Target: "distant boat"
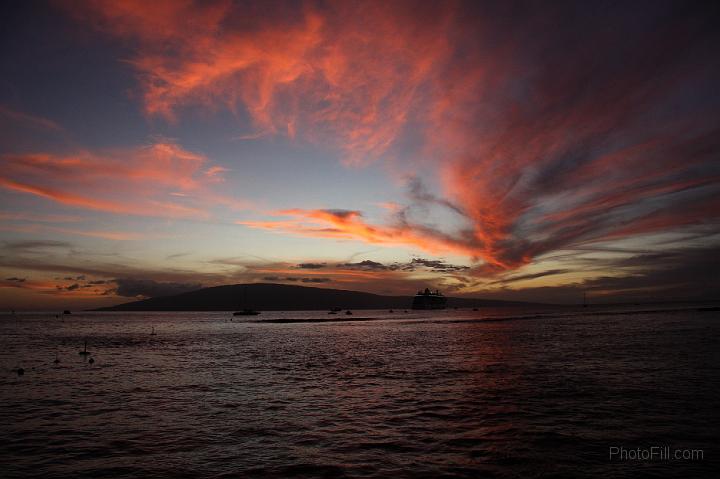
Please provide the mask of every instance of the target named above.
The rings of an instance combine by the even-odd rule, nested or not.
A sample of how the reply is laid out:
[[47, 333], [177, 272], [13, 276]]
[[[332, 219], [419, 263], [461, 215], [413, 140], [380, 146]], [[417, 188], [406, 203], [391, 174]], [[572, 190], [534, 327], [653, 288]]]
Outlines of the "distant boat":
[[84, 347], [83, 351], [81, 351], [80, 350], [79, 355], [83, 356], [87, 356], [91, 354], [91, 353], [87, 351], [87, 340], [85, 340], [84, 343]]
[[434, 293], [427, 288], [423, 291], [419, 291], [414, 297], [412, 305], [412, 309], [419, 310], [424, 310], [445, 309], [447, 306], [447, 298], [437, 290]]
[[[245, 308], [240, 311], [233, 312], [233, 316], [252, 316], [260, 314], [261, 313], [257, 311], [249, 308]], [[247, 292], [246, 288], [243, 288], [243, 304], [247, 304]]]
[[353, 314], [352, 311], [348, 310], [344, 313], [347, 315], [351, 315]]
[[68, 315], [72, 314], [70, 310], [64, 310], [62, 314], [64, 315]]

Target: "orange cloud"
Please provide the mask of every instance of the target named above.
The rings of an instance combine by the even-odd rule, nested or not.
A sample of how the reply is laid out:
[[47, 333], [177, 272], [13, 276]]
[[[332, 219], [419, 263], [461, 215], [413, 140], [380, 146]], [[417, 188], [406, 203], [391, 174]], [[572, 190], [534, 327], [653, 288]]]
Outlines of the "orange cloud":
[[146, 147], [97, 152], [84, 151], [74, 155], [41, 154], [7, 155], [0, 156], [0, 163], [3, 167], [0, 177], [0, 187], [45, 198], [64, 205], [111, 213], [176, 218], [209, 218], [211, 208], [219, 205], [233, 209], [247, 208], [248, 203], [214, 191], [210, 186], [218, 180], [225, 169], [216, 165], [205, 169], [208, 159], [202, 155], [188, 151], [171, 142], [158, 142]]
[[281, 231], [304, 236], [339, 239], [358, 240], [373, 244], [388, 246], [410, 246], [433, 254], [448, 253], [454, 253], [475, 257], [478, 253], [472, 247], [450, 237], [431, 230], [409, 225], [387, 226], [369, 224], [363, 220], [362, 215], [359, 211], [339, 210], [315, 210], [292, 209], [279, 211], [273, 214], [280, 216], [286, 216], [294, 219], [275, 221], [238, 221], [239, 224], [253, 228]]
[[334, 3], [322, 12], [310, 5], [284, 6], [295, 13], [289, 16], [276, 15], [258, 5], [248, 4], [240, 12], [231, 8], [230, 2], [160, 2], [118, 1], [114, 2], [91, 2], [75, 13], [114, 35], [137, 43], [137, 53], [130, 61], [140, 76], [145, 112], [171, 119], [186, 105], [225, 106], [234, 111], [241, 107], [248, 111], [261, 132], [281, 132], [291, 137], [299, 133], [318, 142], [330, 143], [344, 150], [348, 161], [357, 162], [375, 159], [387, 152], [406, 126], [414, 107], [439, 64], [448, 55], [447, 32], [450, 11], [426, 7], [434, 22], [429, 24], [422, 18], [416, 18], [410, 13], [420, 10], [415, 3]]
[[[681, 213], [654, 223], [646, 220], [650, 203], [667, 203], [695, 209], [718, 191], [716, 177], [711, 171], [719, 145], [713, 106], [694, 105], [686, 93], [720, 80], [697, 59], [715, 56], [705, 30], [696, 31], [692, 15], [651, 27], [637, 22], [618, 23], [612, 34], [595, 17], [580, 13], [570, 22], [562, 8], [530, 7], [519, 12], [460, 3], [350, 2], [286, 4], [275, 12], [251, 1], [238, 10], [231, 2], [164, 1], [148, 3], [130, 0], [113, 2], [94, 1], [78, 9], [103, 30], [134, 45], [130, 63], [137, 72], [146, 114], [173, 119], [190, 105], [248, 111], [258, 131], [244, 138], [280, 133], [340, 148], [347, 162], [357, 164], [382, 158], [407, 157], [400, 169], [422, 170], [441, 179], [445, 194], [472, 223], [471, 235], [447, 235], [419, 224], [370, 225], [358, 213], [300, 209], [281, 212], [291, 220], [242, 223], [248, 226], [322, 237], [354, 239], [376, 244], [413, 246], [429, 252], [451, 251], [484, 261], [491, 269], [517, 268], [548, 251], [603, 239], [614, 234], [641, 234], [641, 225], [689, 226]], [[720, 218], [720, 210], [704, 209], [706, 220]], [[699, 114], [675, 115], [686, 103]], [[608, 14], [627, 19], [627, 12], [610, 9]], [[641, 219], [634, 229], [623, 226]]]

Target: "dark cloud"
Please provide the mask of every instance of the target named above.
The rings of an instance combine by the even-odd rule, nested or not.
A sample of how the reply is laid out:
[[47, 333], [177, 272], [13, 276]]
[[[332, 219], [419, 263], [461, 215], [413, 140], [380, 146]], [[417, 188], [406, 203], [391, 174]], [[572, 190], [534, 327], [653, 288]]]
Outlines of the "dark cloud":
[[421, 266], [429, 269], [434, 272], [445, 272], [445, 273], [461, 271], [467, 270], [470, 268], [467, 266], [455, 265], [447, 263], [443, 261], [439, 260], [431, 260], [420, 258], [414, 258], [407, 266], [414, 268]]
[[355, 216], [362, 216], [362, 212], [356, 210], [334, 209], [325, 209], [321, 210], [329, 214], [339, 218], [349, 218]]
[[39, 250], [53, 248], [72, 248], [71, 244], [63, 241], [45, 240], [23, 240], [21, 241], [9, 241], [3, 242], [3, 249], [18, 252], [30, 252], [33, 250]]
[[[223, 284], [231, 282], [233, 278], [217, 273], [203, 273], [189, 270], [171, 269], [162, 270], [138, 268], [119, 263], [86, 261], [76, 262], [72, 258], [59, 260], [16, 255], [0, 255], [0, 267], [32, 271], [70, 273], [103, 278], [148, 278], [160, 282], [191, 284], [199, 283], [206, 284]], [[68, 276], [68, 282], [75, 278]]]
[[431, 193], [424, 184], [418, 177], [414, 176], [408, 180], [407, 186], [408, 190], [408, 195], [415, 204], [435, 204], [449, 209], [462, 216], [466, 216], [465, 211], [459, 206], [444, 198], [439, 197]]
[[488, 298], [553, 303], [582, 302], [583, 293], [587, 293], [589, 301], [601, 303], [626, 301], [635, 302], [639, 301], [710, 300], [720, 298], [720, 245], [672, 251], [643, 253], [613, 260], [610, 268], [617, 276], [603, 276], [562, 286], [524, 288], [520, 290], [506, 289], [495, 291], [479, 292], [478, 296]]
[[418, 269], [425, 269], [434, 272], [455, 272], [470, 269], [466, 266], [456, 265], [450, 264], [440, 260], [432, 260], [421, 258], [413, 258], [410, 262], [404, 263], [396, 263], [385, 264], [369, 260], [365, 260], [358, 262], [343, 263], [335, 266], [339, 269], [377, 271], [414, 271]]
[[117, 284], [117, 288], [113, 292], [119, 296], [130, 297], [154, 297], [175, 295], [199, 289], [203, 287], [200, 283], [160, 282], [148, 279], [122, 278], [118, 278], [113, 281]]
[[543, 277], [567, 273], [573, 271], [570, 269], [552, 269], [535, 273], [531, 273], [519, 275], [512, 276], [496, 280], [489, 283], [487, 283], [492, 285], [496, 284], [507, 284], [519, 281], [526, 280], [535, 279]]
[[318, 269], [326, 267], [326, 263], [301, 263], [297, 265], [297, 268], [302, 269]]
[[338, 264], [337, 267], [341, 269], [348, 269], [352, 270], [356, 269], [361, 270], [384, 270], [393, 269], [392, 266], [385, 265], [381, 263], [370, 260], [363, 260], [363, 261], [352, 263], [351, 261], [350, 263]]

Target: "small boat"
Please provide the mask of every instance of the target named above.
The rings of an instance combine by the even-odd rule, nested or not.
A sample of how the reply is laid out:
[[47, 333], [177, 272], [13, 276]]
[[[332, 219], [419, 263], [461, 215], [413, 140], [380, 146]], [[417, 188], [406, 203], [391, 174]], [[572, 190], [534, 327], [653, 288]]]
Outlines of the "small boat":
[[68, 315], [72, 314], [70, 310], [64, 310], [62, 314], [64, 315]]
[[348, 310], [344, 313], [347, 315], [351, 315], [353, 314], [352, 311]]
[[[232, 316], [253, 316], [261, 313], [257, 311], [249, 308], [244, 308], [244, 309], [234, 312]], [[243, 300], [241, 304], [248, 305], [247, 298], [247, 288], [243, 288], [243, 295], [242, 293]]]
[[83, 356], [87, 356], [91, 354], [91, 353], [87, 351], [87, 342], [85, 339], [84, 343], [84, 347], [83, 351], [81, 351], [80, 350], [79, 355]]

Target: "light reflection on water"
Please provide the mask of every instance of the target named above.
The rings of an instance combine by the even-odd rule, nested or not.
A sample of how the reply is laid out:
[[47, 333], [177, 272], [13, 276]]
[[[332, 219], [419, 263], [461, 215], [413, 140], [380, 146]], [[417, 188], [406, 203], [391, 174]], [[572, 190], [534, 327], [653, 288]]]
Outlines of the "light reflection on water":
[[[717, 465], [719, 375], [718, 312], [686, 311], [614, 314], [604, 311], [501, 310], [424, 312], [356, 312], [352, 319], [373, 317], [373, 321], [263, 324], [258, 319], [328, 319], [325, 312], [263, 313], [260, 317], [231, 319], [229, 313], [80, 313], [58, 320], [51, 314], [0, 315], [0, 461], [3, 477], [372, 477], [597, 477], [636, 477], [641, 473], [672, 477], [711, 476]], [[629, 447], [660, 445], [705, 449], [704, 462], [610, 462], [607, 449], [614, 445]], [[91, 365], [79, 353], [86, 338], [95, 363]], [[23, 366], [23, 377], [12, 371]]]

